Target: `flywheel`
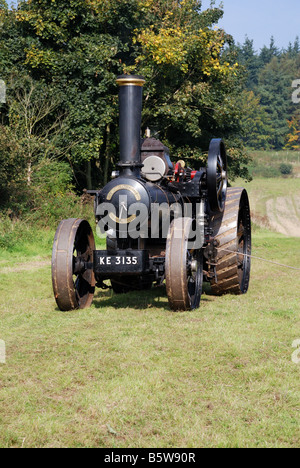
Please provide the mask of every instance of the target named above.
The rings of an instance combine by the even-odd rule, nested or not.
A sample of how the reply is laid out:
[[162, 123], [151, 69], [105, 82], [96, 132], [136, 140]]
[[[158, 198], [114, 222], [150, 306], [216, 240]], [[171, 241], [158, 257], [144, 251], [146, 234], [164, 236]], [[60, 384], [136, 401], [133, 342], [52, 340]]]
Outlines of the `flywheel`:
[[221, 139], [212, 139], [210, 145], [208, 155], [207, 180], [208, 198], [211, 211], [216, 213], [224, 211], [228, 183], [227, 180], [227, 156], [225, 146]]

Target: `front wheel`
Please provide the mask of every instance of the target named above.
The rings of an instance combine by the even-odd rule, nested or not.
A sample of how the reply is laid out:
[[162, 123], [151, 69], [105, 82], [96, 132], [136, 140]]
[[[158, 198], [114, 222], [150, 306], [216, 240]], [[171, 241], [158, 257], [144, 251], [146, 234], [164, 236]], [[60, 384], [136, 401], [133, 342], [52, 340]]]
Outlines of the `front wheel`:
[[190, 240], [193, 237], [192, 232], [193, 219], [189, 218], [179, 218], [174, 220], [171, 224], [167, 241], [166, 256], [166, 288], [170, 306], [173, 311], [186, 311], [195, 309], [199, 307], [202, 292], [203, 278], [203, 258], [202, 249], [193, 249]]
[[52, 261], [52, 280], [55, 299], [58, 306], [61, 311], [67, 311], [88, 308], [92, 303], [95, 290], [95, 279], [93, 269], [93, 253], [95, 249], [95, 243], [92, 229], [87, 221], [80, 219], [68, 219], [61, 222], [56, 232], [53, 246]]

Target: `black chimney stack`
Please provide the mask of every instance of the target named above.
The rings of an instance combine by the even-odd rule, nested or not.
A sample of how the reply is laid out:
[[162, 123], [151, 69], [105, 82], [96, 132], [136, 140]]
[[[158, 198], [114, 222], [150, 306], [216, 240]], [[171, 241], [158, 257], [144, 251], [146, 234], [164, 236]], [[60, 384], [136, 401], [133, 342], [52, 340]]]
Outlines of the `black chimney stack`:
[[119, 96], [119, 120], [120, 142], [120, 161], [119, 165], [120, 169], [120, 175], [140, 177], [140, 170], [143, 165], [141, 162], [140, 150], [141, 152], [141, 126], [142, 104], [143, 88], [145, 81], [143, 77], [134, 75], [122, 75], [117, 78], [117, 83], [120, 87]]

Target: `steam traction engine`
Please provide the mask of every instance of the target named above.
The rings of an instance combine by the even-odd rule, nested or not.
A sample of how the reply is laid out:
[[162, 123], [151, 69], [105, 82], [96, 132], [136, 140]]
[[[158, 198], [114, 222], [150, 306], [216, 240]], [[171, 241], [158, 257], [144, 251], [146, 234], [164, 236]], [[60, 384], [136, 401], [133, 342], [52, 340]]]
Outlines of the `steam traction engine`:
[[[210, 283], [212, 293], [218, 295], [226, 293], [242, 294], [247, 292], [250, 278], [251, 228], [249, 203], [247, 193], [243, 188], [227, 188], [227, 161], [225, 147], [221, 139], [213, 139], [210, 144], [207, 167], [194, 171], [180, 161], [175, 165], [171, 162], [168, 149], [159, 141], [149, 136], [141, 141], [142, 90], [145, 82], [141, 76], [126, 76], [118, 77], [120, 117], [120, 162], [112, 180], [101, 190], [88, 192], [95, 196], [95, 217], [100, 229], [106, 233], [106, 250], [96, 250], [93, 232], [88, 222], [81, 219], [68, 219], [61, 222], [55, 235], [52, 260], [52, 276], [55, 299], [60, 310], [65, 311], [87, 308], [91, 305], [96, 287], [103, 288], [111, 287], [115, 293], [119, 294], [137, 290], [150, 289], [153, 284], [162, 284], [164, 280], [171, 310], [190, 310], [198, 307], [201, 299], [203, 281]], [[105, 280], [110, 280], [110, 287]]]

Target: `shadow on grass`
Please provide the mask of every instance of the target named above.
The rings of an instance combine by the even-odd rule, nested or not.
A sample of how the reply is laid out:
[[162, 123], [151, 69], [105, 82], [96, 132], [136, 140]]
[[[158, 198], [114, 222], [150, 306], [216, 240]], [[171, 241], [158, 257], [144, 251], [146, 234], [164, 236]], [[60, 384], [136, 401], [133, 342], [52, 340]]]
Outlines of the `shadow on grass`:
[[162, 287], [154, 287], [150, 290], [134, 291], [122, 294], [116, 294], [111, 290], [101, 290], [96, 292], [93, 304], [95, 308], [99, 309], [111, 307], [117, 309], [123, 309], [128, 308], [137, 309], [162, 308], [170, 310], [168, 303], [165, 287], [161, 286]]
[[[116, 294], [111, 290], [96, 290], [92, 306], [99, 310], [104, 309], [112, 308], [120, 310], [128, 309], [143, 310], [158, 308], [171, 311], [164, 286], [158, 287], [145, 291], [134, 291], [122, 294]], [[55, 311], [61, 313], [60, 309], [56, 306]], [[63, 312], [67, 316], [69, 312]], [[70, 311], [72, 315], [75, 311]]]
[[[169, 305], [165, 285], [153, 287], [151, 290], [133, 291], [121, 294], [115, 294], [111, 289], [103, 290], [97, 289], [94, 296], [93, 305], [96, 309], [112, 308], [121, 310], [128, 309], [142, 310], [153, 309], [162, 309], [173, 313]], [[210, 286], [205, 283], [203, 289], [203, 294], [209, 297], [210, 293]], [[202, 295], [201, 302], [207, 302], [210, 300]], [[54, 311], [61, 312], [57, 306]], [[68, 312], [64, 312], [65, 315], [68, 315]]]
[[[157, 287], [153, 287], [151, 290], [133, 291], [122, 294], [115, 294], [110, 290], [100, 291], [96, 292], [93, 304], [95, 308], [99, 309], [103, 308], [112, 307], [116, 309], [120, 309], [129, 308], [141, 310], [142, 309], [160, 308], [171, 311], [168, 301], [165, 285]], [[209, 290], [209, 287], [205, 285], [203, 293], [207, 294]], [[201, 301], [204, 302], [209, 300], [202, 296]]]

